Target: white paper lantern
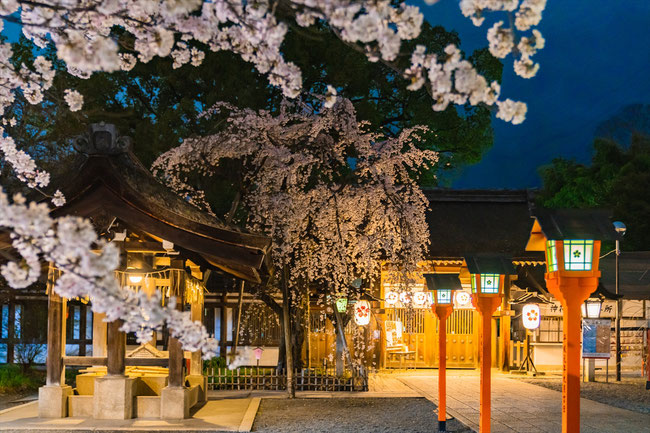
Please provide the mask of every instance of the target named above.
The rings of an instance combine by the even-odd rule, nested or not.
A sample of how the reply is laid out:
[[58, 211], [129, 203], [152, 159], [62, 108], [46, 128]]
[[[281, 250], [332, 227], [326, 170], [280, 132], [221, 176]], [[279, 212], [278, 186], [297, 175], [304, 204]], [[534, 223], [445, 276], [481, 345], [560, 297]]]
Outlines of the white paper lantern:
[[536, 329], [540, 326], [541, 318], [540, 307], [536, 304], [525, 304], [522, 310], [522, 320], [523, 324], [526, 329]]
[[416, 307], [424, 307], [426, 302], [428, 298], [428, 293], [426, 292], [415, 292], [413, 295], [413, 302]]
[[396, 304], [399, 299], [399, 295], [395, 292], [391, 291], [385, 293], [385, 303], [388, 305], [392, 305]]
[[354, 307], [354, 316], [356, 324], [360, 326], [364, 326], [369, 324], [370, 320], [371, 309], [369, 302], [365, 300], [357, 301]]
[[470, 294], [464, 291], [458, 291], [455, 296], [456, 302], [459, 306], [464, 307], [470, 304], [471, 300]]

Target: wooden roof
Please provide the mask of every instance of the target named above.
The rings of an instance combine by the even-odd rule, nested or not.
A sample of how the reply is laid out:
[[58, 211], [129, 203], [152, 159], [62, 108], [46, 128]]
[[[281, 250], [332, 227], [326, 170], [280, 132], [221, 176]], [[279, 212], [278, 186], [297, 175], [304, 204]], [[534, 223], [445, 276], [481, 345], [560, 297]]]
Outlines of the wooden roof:
[[80, 153], [80, 165], [72, 171], [73, 175], [60, 187], [68, 202], [63, 206], [52, 211], [53, 216], [76, 215], [96, 219], [116, 218], [130, 228], [173, 243], [183, 249], [201, 256], [208, 264], [240, 278], [259, 283], [268, 272], [268, 253], [271, 243], [268, 237], [246, 232], [234, 226], [228, 225], [188, 203], [156, 179], [132, 153], [128, 139], [118, 136], [114, 125], [93, 124], [87, 134], [78, 139], [76, 147]]
[[430, 189], [424, 191], [430, 203], [430, 209], [427, 214], [431, 242], [428, 253], [429, 258], [446, 257], [463, 257], [469, 254], [500, 254], [515, 259], [533, 261], [544, 260], [543, 253], [524, 251], [533, 223], [530, 214], [532, 199], [529, 190], [466, 190]]

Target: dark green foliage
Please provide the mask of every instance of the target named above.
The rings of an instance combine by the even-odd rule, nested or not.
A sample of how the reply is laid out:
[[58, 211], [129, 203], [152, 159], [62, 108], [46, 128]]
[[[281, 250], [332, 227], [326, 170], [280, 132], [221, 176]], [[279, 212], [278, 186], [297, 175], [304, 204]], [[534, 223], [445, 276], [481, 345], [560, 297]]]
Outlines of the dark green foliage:
[[596, 139], [594, 143], [595, 152], [590, 167], [571, 160], [557, 158], [549, 165], [540, 168], [540, 174], [543, 180], [543, 189], [537, 199], [540, 206], [559, 208], [610, 208], [613, 212], [613, 219], [623, 221], [627, 227], [627, 232], [621, 244], [623, 250], [650, 250], [650, 168], [650, 136], [637, 134], [632, 137], [630, 146], [626, 149], [618, 143], [608, 139]]
[[0, 365], [0, 393], [9, 393], [22, 392], [31, 390], [35, 390], [40, 386], [44, 384], [43, 374], [33, 370], [29, 370], [26, 372], [21, 371], [20, 366], [12, 364], [7, 364], [3, 365]]

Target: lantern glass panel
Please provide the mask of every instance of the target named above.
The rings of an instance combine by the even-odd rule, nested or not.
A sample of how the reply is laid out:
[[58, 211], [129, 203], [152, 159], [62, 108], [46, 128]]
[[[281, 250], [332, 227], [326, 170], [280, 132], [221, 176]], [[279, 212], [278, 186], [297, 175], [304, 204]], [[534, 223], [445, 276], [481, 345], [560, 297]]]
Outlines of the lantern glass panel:
[[548, 240], [546, 247], [546, 256], [548, 272], [553, 272], [558, 270], [558, 265], [556, 251], [556, 241], [552, 240]]
[[602, 305], [600, 301], [587, 301], [586, 304], [586, 316], [589, 318], [598, 318], [600, 317], [601, 309], [601, 305]]
[[347, 308], [348, 300], [347, 298], [338, 298], [336, 302], [337, 310], [341, 313], [346, 312]]
[[564, 240], [564, 258], [565, 270], [570, 271], [588, 271], [592, 269], [593, 250], [594, 240]]
[[471, 274], [471, 291], [472, 293], [476, 293], [476, 283], [475, 274]]
[[481, 274], [481, 293], [492, 294], [498, 294], [499, 292], [500, 274]]
[[437, 303], [440, 304], [451, 304], [452, 302], [452, 291], [449, 289], [441, 289], [437, 290]]

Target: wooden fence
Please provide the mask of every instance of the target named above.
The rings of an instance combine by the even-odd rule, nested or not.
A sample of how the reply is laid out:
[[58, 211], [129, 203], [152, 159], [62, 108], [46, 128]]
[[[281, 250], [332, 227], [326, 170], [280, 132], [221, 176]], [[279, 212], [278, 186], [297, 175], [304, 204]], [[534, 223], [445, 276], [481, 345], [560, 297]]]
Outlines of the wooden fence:
[[[286, 371], [275, 368], [261, 367], [243, 367], [233, 370], [226, 368], [216, 368], [208, 367], [204, 373], [208, 376], [208, 390], [286, 390]], [[348, 371], [342, 376], [337, 376], [333, 372], [320, 369], [304, 369], [295, 371], [294, 380], [297, 391], [368, 391], [368, 379], [364, 369], [359, 369], [353, 372]]]

